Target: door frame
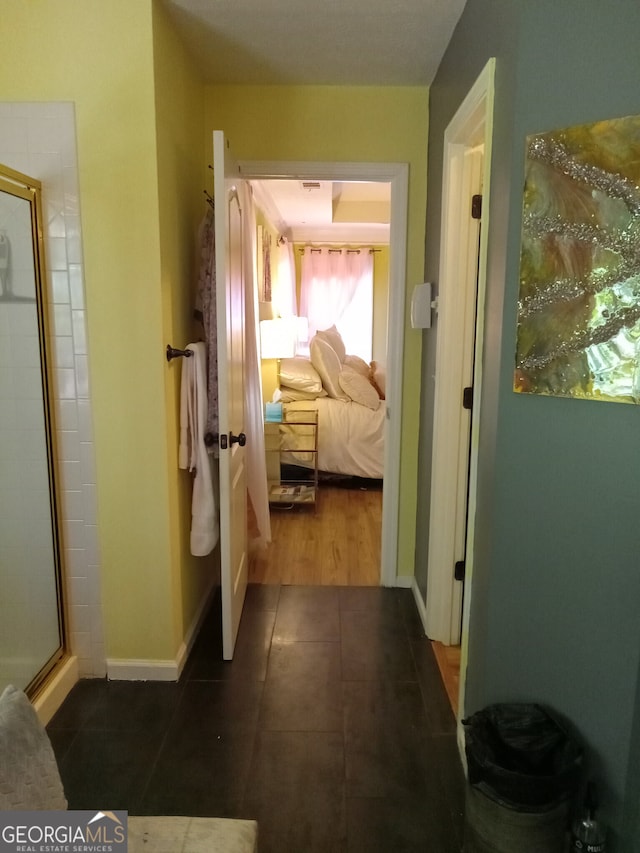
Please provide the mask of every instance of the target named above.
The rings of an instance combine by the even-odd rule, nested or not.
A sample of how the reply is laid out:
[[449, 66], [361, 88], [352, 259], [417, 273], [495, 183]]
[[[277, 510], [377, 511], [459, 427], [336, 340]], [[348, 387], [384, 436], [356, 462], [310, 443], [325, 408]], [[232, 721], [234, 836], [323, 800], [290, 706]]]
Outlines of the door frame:
[[380, 584], [389, 587], [398, 585], [398, 512], [399, 506], [403, 360], [405, 325], [408, 182], [408, 163], [329, 162], [319, 161], [238, 161], [241, 177], [248, 180], [272, 178], [301, 180], [385, 182], [391, 185], [391, 204], [389, 248], [390, 255], [389, 276], [387, 340], [387, 373], [386, 414]]
[[[491, 57], [449, 124], [444, 136], [442, 215], [438, 309], [438, 328], [431, 492], [437, 499], [433, 500], [430, 521], [428, 571], [425, 612], [425, 625], [428, 637], [448, 645], [458, 642], [461, 621], [460, 718], [464, 713], [464, 690], [468, 642], [469, 609], [472, 590], [473, 553], [478, 461], [478, 433], [482, 388], [482, 363], [490, 193], [491, 149], [493, 126], [495, 60]], [[473, 373], [474, 398], [472, 407], [468, 492], [468, 512], [464, 597], [463, 603], [461, 585], [453, 576], [456, 541], [462, 522], [458, 497], [459, 479], [451, 477], [451, 471], [458, 469], [462, 436], [468, 427], [462, 416], [462, 390], [471, 369]], [[476, 291], [475, 271], [471, 269], [467, 251], [460, 252], [460, 246], [471, 248], [473, 231], [478, 229], [470, 215], [471, 196], [476, 190], [478, 177], [481, 181], [483, 200]], [[475, 346], [469, 346], [469, 325], [464, 322], [471, 309], [475, 311]], [[482, 151], [482, 172], [470, 167], [478, 150]]]

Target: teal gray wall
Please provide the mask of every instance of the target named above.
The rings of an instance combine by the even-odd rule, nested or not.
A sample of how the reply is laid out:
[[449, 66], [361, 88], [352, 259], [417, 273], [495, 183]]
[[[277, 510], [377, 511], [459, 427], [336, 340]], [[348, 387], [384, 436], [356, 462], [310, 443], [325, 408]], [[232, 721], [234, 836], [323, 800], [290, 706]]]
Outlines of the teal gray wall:
[[[469, 0], [431, 90], [426, 275], [437, 283], [439, 255], [442, 142], [445, 128], [488, 59], [496, 56], [496, 95], [489, 220], [489, 248], [477, 514], [466, 701], [467, 714], [494, 701], [535, 700], [549, 705], [571, 722], [587, 746], [590, 771], [602, 783], [605, 814], [612, 827], [612, 851], [636, 851], [632, 828], [637, 825], [638, 775], [631, 770], [640, 762], [637, 697], [640, 655], [640, 406], [521, 395], [512, 392], [525, 135], [608, 118], [640, 113], [640, 4], [635, 0], [537, 0]], [[429, 490], [430, 429], [436, 329], [424, 335], [420, 502], [419, 517], [428, 518]], [[417, 544], [416, 576], [421, 587], [426, 578], [426, 535]]]
[[626, 784], [626, 796], [624, 802], [622, 832], [622, 836], [626, 841], [625, 851], [629, 853], [638, 853], [640, 849], [640, 714], [638, 710], [640, 706], [640, 677], [637, 684], [635, 700], [635, 714], [629, 754], [628, 770]]

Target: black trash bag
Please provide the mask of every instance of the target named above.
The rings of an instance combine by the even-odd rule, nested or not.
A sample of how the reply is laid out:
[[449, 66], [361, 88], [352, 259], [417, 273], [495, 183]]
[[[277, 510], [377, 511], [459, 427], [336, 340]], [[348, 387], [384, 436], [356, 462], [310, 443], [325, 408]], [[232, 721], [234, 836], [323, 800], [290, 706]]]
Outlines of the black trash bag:
[[573, 794], [580, 777], [582, 749], [549, 712], [538, 704], [508, 703], [491, 705], [462, 721], [466, 732], [465, 749], [467, 758], [469, 782], [492, 799], [518, 811], [531, 811], [550, 808]]

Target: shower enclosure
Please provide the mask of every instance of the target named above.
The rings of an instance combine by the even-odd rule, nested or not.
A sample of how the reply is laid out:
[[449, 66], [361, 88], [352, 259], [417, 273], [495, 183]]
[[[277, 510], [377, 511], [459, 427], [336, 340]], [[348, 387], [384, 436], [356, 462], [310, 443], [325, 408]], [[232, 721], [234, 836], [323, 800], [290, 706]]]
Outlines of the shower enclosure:
[[0, 165], [0, 692], [10, 683], [33, 694], [65, 653], [65, 633], [54, 461], [54, 425], [49, 390], [50, 376], [47, 359], [47, 321], [40, 193], [40, 182]]

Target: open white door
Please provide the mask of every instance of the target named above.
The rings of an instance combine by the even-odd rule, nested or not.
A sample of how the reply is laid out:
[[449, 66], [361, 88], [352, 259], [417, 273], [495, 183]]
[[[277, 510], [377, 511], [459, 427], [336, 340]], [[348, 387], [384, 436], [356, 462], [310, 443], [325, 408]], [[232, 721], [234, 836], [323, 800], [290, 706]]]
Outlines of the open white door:
[[222, 131], [214, 131], [213, 144], [215, 225], [216, 256], [215, 260], [216, 282], [219, 429], [220, 531], [223, 656], [226, 661], [232, 659], [247, 586], [248, 560], [244, 414], [245, 387], [244, 348], [245, 323], [243, 241], [247, 238], [244, 215], [239, 196], [240, 178]]

